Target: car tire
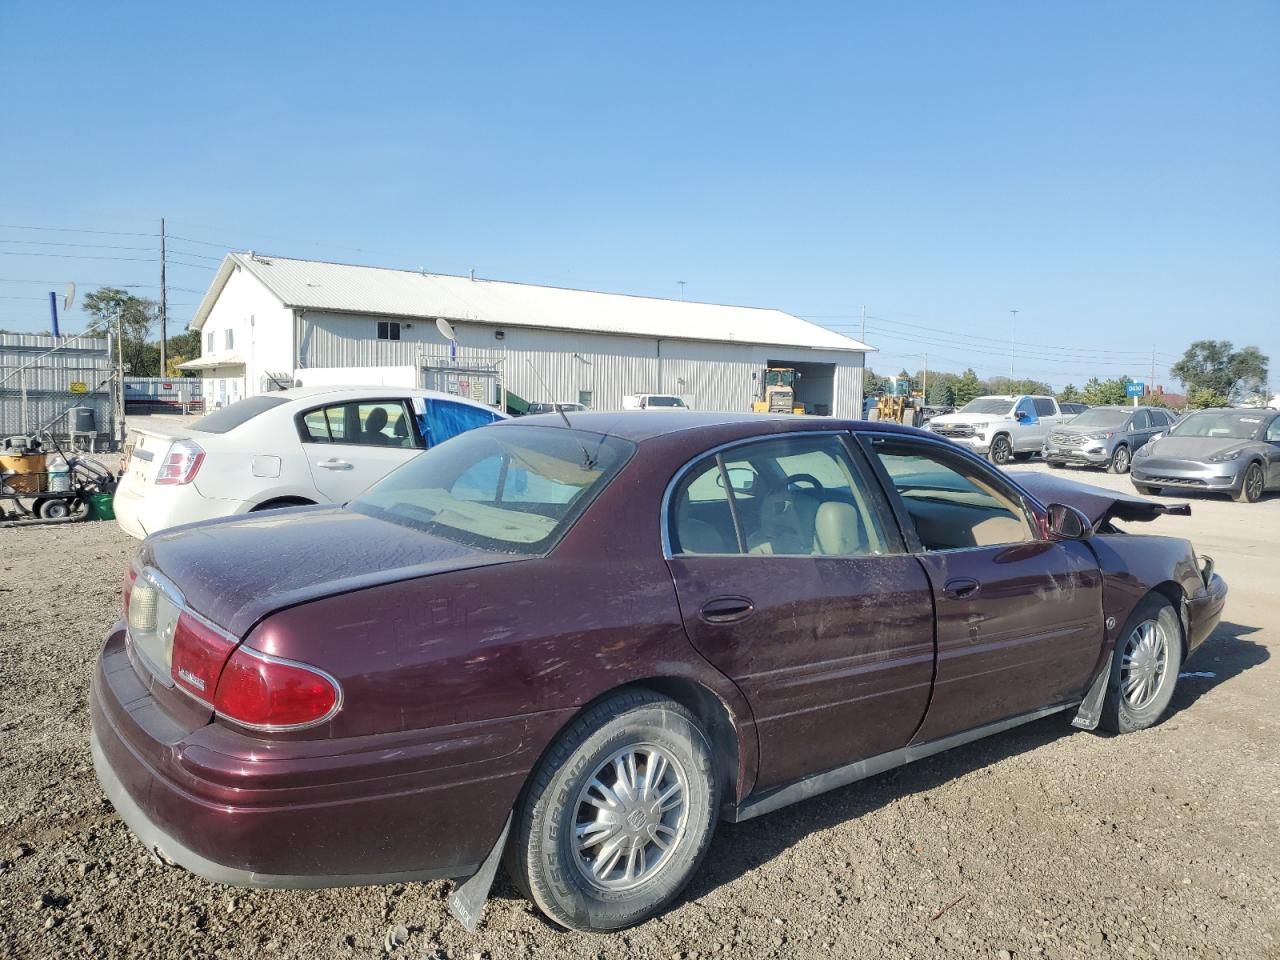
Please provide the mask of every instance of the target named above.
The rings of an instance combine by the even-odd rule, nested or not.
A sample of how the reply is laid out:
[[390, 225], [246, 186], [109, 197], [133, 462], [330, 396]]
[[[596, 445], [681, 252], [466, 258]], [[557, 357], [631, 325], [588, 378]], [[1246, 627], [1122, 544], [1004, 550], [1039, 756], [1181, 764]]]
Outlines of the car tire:
[[1119, 444], [1115, 449], [1108, 463], [1107, 468], [1108, 472], [1115, 474], [1122, 475], [1129, 472], [1131, 465], [1131, 454], [1127, 445], [1123, 444]]
[[1248, 503], [1256, 503], [1261, 499], [1265, 489], [1265, 478], [1261, 465], [1255, 462], [1247, 467], [1239, 489], [1233, 492], [1232, 496], [1237, 502]]
[[1118, 635], [1111, 667], [1111, 675], [1100, 723], [1105, 729], [1117, 733], [1128, 733], [1148, 728], [1160, 719], [1172, 699], [1182, 662], [1183, 636], [1181, 620], [1173, 604], [1164, 595], [1150, 594], [1140, 602]]
[[[715, 828], [721, 787], [709, 740], [690, 712], [679, 704], [648, 690], [637, 690], [606, 699], [582, 714], [561, 734], [536, 767], [517, 806], [512, 839], [506, 851], [506, 868], [516, 883], [547, 917], [563, 927], [581, 931], [611, 931], [631, 926], [657, 915], [678, 896], [705, 857]], [[580, 847], [580, 835], [593, 843]]]
[[1148, 496], [1154, 496], [1159, 495], [1161, 491], [1160, 487], [1147, 484], [1140, 484], [1135, 482], [1134, 487], [1137, 493]]
[[1007, 434], [999, 434], [992, 439], [989, 452], [989, 458], [992, 463], [998, 465], [1005, 465], [1013, 459], [1013, 447]]

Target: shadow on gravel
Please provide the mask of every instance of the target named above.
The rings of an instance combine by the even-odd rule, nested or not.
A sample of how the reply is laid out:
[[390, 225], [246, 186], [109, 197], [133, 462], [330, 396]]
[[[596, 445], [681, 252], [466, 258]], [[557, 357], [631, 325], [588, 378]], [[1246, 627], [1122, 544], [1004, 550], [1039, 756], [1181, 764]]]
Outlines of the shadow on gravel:
[[[1005, 759], [1035, 750], [1077, 730], [1070, 726], [1071, 710], [891, 771], [811, 799], [766, 816], [740, 824], [719, 823], [709, 856], [681, 900], [693, 901], [775, 858], [807, 835], [859, 817], [903, 797], [924, 792]], [[1211, 689], [1268, 660], [1267, 648], [1244, 637], [1260, 628], [1226, 622], [1221, 624], [1182, 670], [1215, 673], [1213, 678], [1190, 677], [1180, 680], [1165, 720], [1186, 708]]]
[[741, 824], [719, 823], [707, 860], [695, 876], [682, 900], [693, 901], [773, 859], [809, 834], [857, 818], [905, 796], [926, 792], [950, 781], [1013, 756], [1033, 751], [1075, 731], [1070, 725], [1070, 711], [1041, 719], [1010, 731], [963, 746], [801, 802], [774, 813]]
[[1209, 691], [1244, 672], [1265, 662], [1271, 657], [1266, 647], [1245, 637], [1250, 634], [1258, 632], [1260, 628], [1223, 621], [1182, 667], [1183, 674], [1213, 673], [1212, 677], [1194, 675], [1181, 677], [1177, 686], [1166, 719], [1184, 710]]

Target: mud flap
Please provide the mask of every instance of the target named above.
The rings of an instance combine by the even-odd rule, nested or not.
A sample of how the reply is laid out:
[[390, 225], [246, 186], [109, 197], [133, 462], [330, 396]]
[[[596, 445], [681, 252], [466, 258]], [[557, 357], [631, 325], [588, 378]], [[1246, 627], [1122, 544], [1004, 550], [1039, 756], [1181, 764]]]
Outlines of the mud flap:
[[1094, 730], [1098, 726], [1112, 672], [1112, 666], [1115, 653], [1114, 649], [1107, 658], [1103, 667], [1095, 678], [1072, 721], [1072, 726], [1086, 730]]
[[512, 814], [509, 814], [497, 841], [477, 871], [463, 882], [456, 884], [447, 901], [450, 912], [469, 933], [475, 933], [478, 928], [493, 880], [503, 853], [512, 823]]

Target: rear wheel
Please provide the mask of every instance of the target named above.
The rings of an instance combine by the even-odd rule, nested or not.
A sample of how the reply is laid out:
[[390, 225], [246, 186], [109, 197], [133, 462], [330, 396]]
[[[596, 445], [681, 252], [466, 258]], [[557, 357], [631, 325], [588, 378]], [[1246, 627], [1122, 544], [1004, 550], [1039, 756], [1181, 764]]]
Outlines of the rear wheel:
[[301, 498], [279, 498], [281, 499], [271, 500], [258, 505], [252, 508], [249, 512], [257, 512], [296, 506], [313, 505], [313, 501], [308, 500]]
[[39, 499], [34, 506], [34, 511], [39, 518], [52, 520], [68, 518], [79, 504], [79, 499], [70, 500], [56, 497]]
[[1111, 680], [1101, 719], [1102, 725], [1113, 732], [1126, 733], [1144, 729], [1155, 724], [1167, 708], [1175, 688], [1182, 661], [1182, 628], [1177, 612], [1167, 598], [1154, 594], [1143, 600], [1126, 623], [1119, 637], [1112, 663]]
[[1129, 472], [1131, 461], [1131, 455], [1129, 449], [1126, 445], [1120, 444], [1114, 451], [1108, 466], [1109, 473], [1118, 474], [1125, 474]]
[[559, 925], [582, 931], [618, 930], [650, 918], [667, 906], [681, 891], [704, 858], [714, 830], [720, 790], [708, 739], [685, 707], [649, 691], [635, 691], [605, 700], [582, 715], [563, 733], [537, 767], [518, 806], [512, 843], [507, 851], [508, 872], [540, 910]]
[[1261, 499], [1265, 488], [1265, 480], [1261, 466], [1257, 463], [1252, 463], [1246, 470], [1240, 488], [1233, 493], [1233, 497], [1237, 502], [1256, 503]]
[[993, 438], [990, 446], [989, 457], [992, 463], [1002, 465], [1009, 463], [1013, 457], [1013, 450], [1011, 442], [1008, 436], [1003, 433]]

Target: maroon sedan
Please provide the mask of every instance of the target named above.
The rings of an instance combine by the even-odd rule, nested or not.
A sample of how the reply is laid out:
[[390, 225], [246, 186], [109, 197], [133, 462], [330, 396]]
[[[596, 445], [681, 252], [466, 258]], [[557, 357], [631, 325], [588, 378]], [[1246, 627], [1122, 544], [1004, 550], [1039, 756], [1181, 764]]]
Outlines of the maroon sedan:
[[456, 914], [473, 925], [501, 855], [518, 886], [555, 922], [582, 930], [614, 930], [653, 916], [677, 896], [708, 851], [717, 819], [741, 820], [1050, 713], [1070, 711], [1077, 726], [1126, 732], [1154, 724], [1170, 702], [1181, 665], [1219, 621], [1226, 585], [1182, 540], [1122, 532], [1121, 526], [1179, 509], [1039, 475], [1015, 480], [952, 444], [898, 425], [795, 417], [653, 412], [527, 418], [473, 431], [420, 455], [346, 507], [301, 508], [180, 527], [145, 540], [125, 577], [125, 619], [107, 635], [92, 690], [92, 748], [101, 784], [122, 817], [150, 849], [210, 880], [243, 886], [306, 887], [468, 877], [452, 898]]

